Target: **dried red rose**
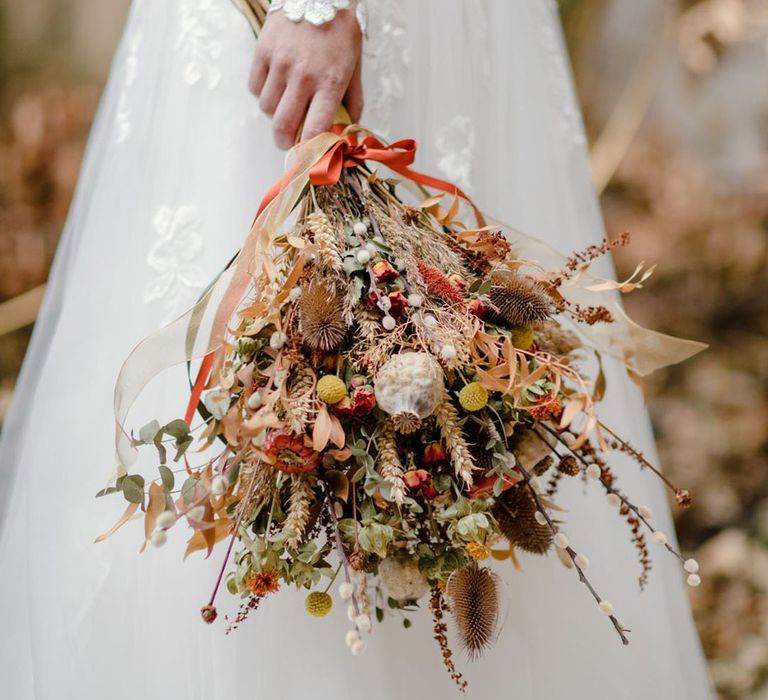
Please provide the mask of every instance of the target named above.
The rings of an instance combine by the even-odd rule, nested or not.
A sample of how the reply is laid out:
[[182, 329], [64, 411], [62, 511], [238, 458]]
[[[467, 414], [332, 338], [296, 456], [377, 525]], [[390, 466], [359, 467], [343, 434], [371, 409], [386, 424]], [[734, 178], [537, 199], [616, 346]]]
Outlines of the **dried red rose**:
[[426, 445], [422, 458], [422, 464], [425, 466], [438, 466], [447, 464], [449, 461], [449, 457], [446, 451], [439, 442], [434, 442]]
[[389, 314], [395, 318], [399, 317], [408, 305], [408, 302], [404, 295], [399, 291], [394, 291], [389, 293], [388, 297], [390, 304]]
[[334, 406], [334, 412], [343, 417], [358, 416], [362, 416], [370, 414], [373, 410], [376, 404], [375, 395], [371, 389], [360, 388], [355, 390], [352, 396], [344, 399]]
[[387, 283], [395, 280], [399, 275], [398, 271], [386, 260], [381, 260], [373, 265], [373, 271], [377, 281], [383, 283]]
[[307, 444], [303, 435], [299, 436], [293, 435], [283, 430], [273, 430], [267, 436], [264, 446], [264, 452], [267, 457], [273, 460], [272, 464], [276, 469], [289, 473], [306, 473], [315, 470], [321, 461], [321, 454], [313, 450], [311, 446]]
[[[494, 476], [477, 479], [469, 489], [469, 495], [470, 499], [475, 499], [481, 496], [486, 495], [492, 492], [496, 482], [499, 477]], [[503, 481], [502, 491], [506, 491], [516, 485], [518, 481], [506, 475], [502, 477]]]
[[432, 485], [431, 475], [424, 469], [410, 470], [403, 475], [403, 479], [406, 486], [410, 491], [420, 491], [425, 498], [430, 499], [434, 498], [439, 494]]
[[468, 308], [470, 313], [477, 317], [482, 319], [488, 311], [488, 307], [485, 303], [478, 299], [474, 299], [469, 303]]

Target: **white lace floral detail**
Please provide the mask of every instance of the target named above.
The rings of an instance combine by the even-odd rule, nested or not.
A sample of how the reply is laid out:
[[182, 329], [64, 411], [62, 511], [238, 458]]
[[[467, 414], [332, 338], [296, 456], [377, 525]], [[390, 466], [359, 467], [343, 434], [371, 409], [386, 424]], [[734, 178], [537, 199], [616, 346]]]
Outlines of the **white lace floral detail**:
[[561, 111], [559, 128], [566, 141], [574, 145], [584, 146], [586, 142], [580, 111], [575, 99], [571, 82], [569, 69], [565, 57], [565, 50], [559, 31], [559, 17], [557, 3], [553, 0], [543, 0], [533, 3], [540, 15], [540, 25], [542, 29], [542, 42], [545, 50], [549, 56], [549, 77], [555, 98]]
[[165, 312], [163, 323], [168, 323], [177, 317], [194, 302], [206, 283], [206, 279], [202, 268], [194, 262], [200, 257], [203, 247], [203, 238], [199, 231], [200, 224], [198, 207], [192, 206], [180, 206], [176, 209], [163, 205], [154, 216], [153, 225], [157, 237], [147, 256], [147, 264], [156, 274], [147, 284], [144, 291], [144, 300], [147, 304], [161, 302]]
[[138, 68], [138, 53], [143, 40], [143, 32], [142, 28], [137, 28], [127, 40], [126, 52], [122, 62], [123, 82], [122, 88], [118, 97], [114, 122], [115, 126], [115, 142], [119, 144], [127, 141], [133, 131], [132, 116], [129, 100], [129, 92], [136, 79]]
[[435, 143], [439, 158], [436, 164], [452, 183], [463, 189], [469, 189], [471, 185], [472, 164], [475, 145], [475, 135], [474, 124], [471, 118], [465, 115], [456, 115], [438, 130]]
[[215, 0], [180, 0], [179, 9], [181, 19], [179, 33], [175, 45], [184, 59], [183, 77], [185, 82], [191, 86], [201, 83], [212, 89], [218, 85], [222, 75], [218, 63], [222, 50], [221, 42], [215, 38], [215, 31], [224, 29], [224, 20], [219, 2]]
[[[351, 4], [351, 0], [272, 0], [270, 5], [269, 12], [282, 10], [288, 19], [294, 22], [306, 21], [316, 26], [320, 26], [333, 20], [339, 10], [348, 10]], [[367, 21], [364, 2], [357, 2], [356, 16], [362, 32], [365, 34]]]
[[365, 46], [363, 67], [369, 77], [365, 84], [371, 86], [366, 96], [365, 123], [384, 137], [388, 136], [392, 118], [397, 104], [405, 95], [405, 79], [406, 71], [411, 59], [406, 28], [405, 15], [401, 0], [387, 0], [387, 2], [376, 2], [371, 5], [369, 18], [368, 39]]

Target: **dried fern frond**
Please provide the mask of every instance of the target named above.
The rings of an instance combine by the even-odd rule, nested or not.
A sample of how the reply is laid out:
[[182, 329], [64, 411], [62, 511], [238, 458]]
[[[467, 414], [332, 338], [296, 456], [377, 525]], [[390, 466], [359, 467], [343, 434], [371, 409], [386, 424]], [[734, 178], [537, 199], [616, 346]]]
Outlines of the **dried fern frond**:
[[306, 216], [305, 222], [314, 242], [318, 248], [317, 255], [317, 267], [324, 272], [331, 272], [341, 275], [343, 271], [343, 264], [341, 243], [327, 215], [320, 209]]
[[332, 283], [323, 279], [314, 278], [304, 286], [298, 304], [301, 327], [305, 343], [314, 350], [327, 351], [336, 348], [345, 337], [347, 326], [344, 320], [344, 298]]
[[543, 287], [538, 283], [528, 277], [508, 271], [495, 271], [491, 276], [492, 285], [488, 295], [491, 306], [491, 317], [514, 327], [520, 327], [546, 319], [551, 315], [553, 308], [552, 302]]
[[499, 613], [499, 583], [497, 575], [489, 569], [472, 563], [457, 570], [448, 579], [446, 592], [451, 602], [451, 610], [463, 647], [471, 659], [476, 659], [495, 639]]
[[314, 491], [316, 478], [313, 474], [292, 474], [291, 477], [289, 501], [287, 515], [282, 529], [290, 534], [286, 542], [289, 547], [295, 548], [300, 544], [305, 533], [310, 517], [310, 508], [315, 499]]
[[476, 467], [473, 457], [465, 440], [458, 413], [446, 392], [443, 399], [434, 414], [444, 442], [451, 458], [456, 474], [463, 479], [467, 486], [471, 486], [473, 482], [472, 474]]
[[552, 545], [553, 537], [551, 529], [545, 524], [540, 524], [535, 517], [537, 510], [535, 503], [525, 486], [520, 485], [503, 493], [497, 501], [492, 510], [492, 514], [496, 518], [501, 532], [512, 545], [530, 553], [543, 554], [547, 552]]
[[390, 484], [392, 499], [397, 505], [403, 505], [405, 494], [405, 487], [403, 479], [404, 471], [397, 451], [395, 439], [395, 427], [391, 420], [387, 419], [377, 440], [378, 460], [377, 468], [382, 477]]

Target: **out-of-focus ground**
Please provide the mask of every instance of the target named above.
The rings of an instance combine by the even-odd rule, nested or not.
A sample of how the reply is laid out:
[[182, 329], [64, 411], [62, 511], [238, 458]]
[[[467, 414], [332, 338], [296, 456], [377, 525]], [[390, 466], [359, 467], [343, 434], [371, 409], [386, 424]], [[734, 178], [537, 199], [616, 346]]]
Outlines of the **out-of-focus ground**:
[[[678, 513], [679, 536], [685, 552], [698, 552], [704, 583], [690, 592], [696, 620], [717, 687], [724, 700], [768, 699], [768, 395], [768, 230], [768, 0], [706, 0], [678, 3], [656, 0], [562, 0], [561, 11], [592, 148], [594, 172], [610, 234], [631, 230], [633, 244], [616, 255], [619, 275], [628, 275], [639, 260], [658, 261], [657, 271], [642, 290], [626, 297], [627, 308], [639, 322], [665, 332], [706, 341], [712, 348], [687, 363], [658, 373], [645, 384], [665, 472], [694, 493], [695, 507]], [[0, 302], [44, 282], [76, 181], [88, 129], [128, 4], [126, 0], [0, 0]], [[0, 336], [0, 422], [5, 412], [30, 333], [27, 329]]]

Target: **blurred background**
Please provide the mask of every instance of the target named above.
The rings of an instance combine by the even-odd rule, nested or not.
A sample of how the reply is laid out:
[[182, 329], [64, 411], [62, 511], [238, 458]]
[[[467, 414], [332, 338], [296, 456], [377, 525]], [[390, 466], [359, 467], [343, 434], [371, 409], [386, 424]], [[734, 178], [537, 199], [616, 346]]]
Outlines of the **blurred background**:
[[[625, 299], [630, 312], [642, 325], [710, 343], [711, 349], [679, 367], [657, 373], [645, 385], [665, 471], [694, 494], [695, 508], [678, 513], [678, 531], [684, 551], [697, 551], [705, 575], [701, 588], [690, 590], [695, 617], [718, 691], [724, 700], [768, 699], [768, 508], [768, 341], [768, 0], [561, 0], [560, 8], [590, 143], [592, 169], [610, 235], [630, 229], [634, 243], [615, 257], [620, 276], [629, 274], [640, 260], [658, 261], [659, 267], [643, 291]], [[129, 0], [0, 0], [0, 302], [30, 294], [44, 283], [75, 185], [87, 134], [120, 32]], [[0, 425], [9, 403], [31, 330], [29, 326], [13, 329], [9, 314], [0, 319]]]

